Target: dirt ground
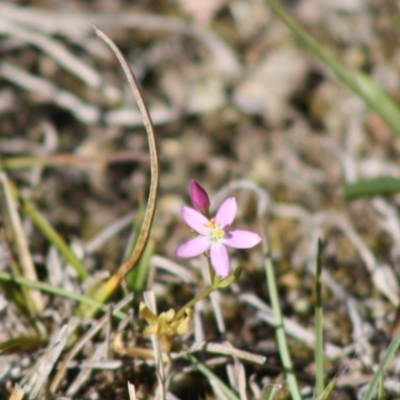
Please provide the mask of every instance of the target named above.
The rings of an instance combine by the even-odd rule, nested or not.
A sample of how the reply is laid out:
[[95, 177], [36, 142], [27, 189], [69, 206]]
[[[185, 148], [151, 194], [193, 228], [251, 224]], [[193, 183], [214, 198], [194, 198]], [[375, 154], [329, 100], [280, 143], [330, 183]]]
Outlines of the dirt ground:
[[[326, 382], [337, 380], [331, 399], [360, 399], [391, 340], [397, 320], [400, 245], [399, 194], [346, 201], [343, 197], [344, 184], [381, 175], [399, 177], [400, 142], [394, 132], [297, 39], [262, 0], [53, 1], [1, 1], [0, 6], [0, 165], [5, 179], [19, 189], [19, 202], [28, 199], [81, 259], [90, 276], [84, 282], [39, 228], [20, 203], [21, 228], [39, 281], [81, 295], [113, 273], [127, 256], [132, 240], [132, 224], [138, 225], [146, 203], [150, 181], [150, 157], [142, 117], [121, 68], [111, 50], [94, 34], [93, 23], [111, 37], [127, 58], [139, 82], [155, 127], [160, 159], [160, 185], [157, 208], [150, 237], [149, 274], [143, 288], [153, 291], [159, 312], [183, 306], [204, 285], [201, 258], [185, 260], [174, 257], [175, 248], [191, 235], [180, 215], [182, 205], [189, 204], [189, 182], [196, 178], [210, 193], [213, 211], [229, 193], [236, 196], [239, 206], [237, 226], [255, 231], [266, 230], [273, 259], [295, 371], [306, 398], [312, 398], [315, 382], [314, 343], [315, 279], [317, 240], [323, 238], [323, 292]], [[138, 315], [140, 291], [129, 304], [130, 316], [124, 322], [105, 317], [79, 318], [77, 301], [41, 291], [42, 310], [34, 315], [23, 303], [24, 290], [20, 284], [0, 280], [0, 399], [19, 399], [17, 386], [24, 388], [27, 399], [33, 392], [53, 339], [66, 323], [75, 329], [40, 386], [38, 398], [89, 399], [129, 399], [127, 381], [135, 385], [137, 399], [157, 398], [158, 381], [154, 362], [107, 349], [107, 345], [122, 331], [124, 347], [151, 347], [150, 339], [142, 337], [144, 322]], [[243, 399], [258, 399], [264, 385], [283, 384], [278, 398], [289, 398], [276, 342], [261, 248], [232, 252], [231, 263], [244, 269], [238, 282], [195, 307], [194, 327], [177, 343], [177, 353], [199, 342], [226, 344], [257, 357], [250, 360], [200, 350], [195, 355]], [[380, 0], [302, 0], [281, 2], [287, 12], [347, 69], [361, 69], [395, 99], [400, 99], [399, 2]], [[180, 358], [169, 364], [166, 390], [168, 399], [229, 399], [185, 359]], [[22, 261], [4, 191], [1, 200], [0, 273], [15, 274]], [[69, 362], [55, 393], [48, 392], [70, 349], [104, 318], [103, 326]], [[386, 398], [400, 398], [399, 358], [385, 372]], [[118, 305], [133, 289], [125, 280], [109, 301]]]

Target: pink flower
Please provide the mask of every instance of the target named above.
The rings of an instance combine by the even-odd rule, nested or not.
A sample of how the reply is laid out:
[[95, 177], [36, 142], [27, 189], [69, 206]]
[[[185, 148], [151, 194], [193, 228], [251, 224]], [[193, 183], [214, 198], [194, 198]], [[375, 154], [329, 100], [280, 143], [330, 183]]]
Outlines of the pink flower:
[[197, 256], [205, 252], [209, 251], [210, 258], [212, 266], [219, 277], [224, 278], [228, 276], [230, 271], [228, 251], [225, 246], [241, 249], [245, 249], [253, 247], [261, 242], [261, 237], [257, 234], [253, 232], [242, 230], [231, 230], [230, 226], [235, 218], [237, 211], [237, 205], [235, 197], [228, 197], [219, 208], [214, 218], [209, 219], [202, 214], [191, 207], [185, 206], [182, 209], [182, 216], [186, 223], [195, 231], [200, 235], [189, 240], [178, 247], [175, 253], [178, 257], [189, 258]]
[[209, 197], [207, 193], [203, 187], [196, 181], [192, 180], [190, 184], [190, 189], [191, 199], [193, 204], [195, 208], [201, 212], [203, 214], [208, 214], [209, 206], [210, 208], [210, 202]]

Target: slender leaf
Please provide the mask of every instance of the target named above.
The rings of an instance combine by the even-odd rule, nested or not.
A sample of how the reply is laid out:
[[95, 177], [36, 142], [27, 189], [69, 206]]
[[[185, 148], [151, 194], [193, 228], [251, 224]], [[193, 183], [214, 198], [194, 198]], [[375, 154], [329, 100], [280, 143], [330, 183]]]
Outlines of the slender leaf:
[[292, 400], [301, 400], [302, 398], [299, 385], [294, 371], [284, 326], [283, 317], [280, 305], [277, 284], [274, 272], [274, 269], [270, 255], [267, 253], [265, 256], [265, 266], [267, 283], [269, 291], [271, 303], [275, 320], [275, 326], [279, 352], [281, 359], [287, 378], [289, 388]]
[[317, 267], [316, 274], [316, 297], [315, 320], [316, 320], [315, 327], [316, 342], [315, 349], [316, 377], [316, 392], [317, 396], [321, 396], [324, 391], [325, 384], [324, 381], [324, 352], [323, 345], [324, 347], [323, 336], [323, 320], [322, 297], [322, 284], [321, 280], [322, 268], [322, 256], [323, 244], [321, 240], [318, 240], [317, 262], [316, 263]]
[[399, 329], [394, 338], [388, 348], [374, 375], [374, 376], [369, 385], [364, 395], [363, 400], [371, 400], [374, 398], [376, 389], [378, 384], [380, 380], [384, 374], [384, 372], [389, 364], [393, 359], [395, 357], [398, 350], [400, 346], [400, 331]]
[[37, 210], [33, 203], [23, 197], [18, 190], [17, 187], [10, 182], [10, 188], [13, 195], [19, 201], [22, 211], [29, 216], [37, 228], [59, 251], [69, 263], [70, 263], [77, 273], [80, 279], [84, 279], [89, 275], [85, 267], [65, 242], [63, 238], [58, 233], [51, 225], [47, 219]]
[[264, 386], [263, 390], [259, 399], [260, 400], [274, 400], [275, 396], [280, 388], [281, 388], [281, 385], [275, 384], [266, 384], [268, 385]]
[[337, 379], [334, 379], [334, 380], [330, 382], [323, 392], [318, 398], [318, 400], [329, 400], [334, 389], [336, 385], [337, 381]]
[[[4, 272], [0, 272], [0, 281], [9, 282], [13, 282], [17, 284], [26, 286], [38, 289], [45, 292], [50, 293], [57, 295], [61, 297], [69, 298], [78, 302], [92, 306], [107, 312], [108, 307], [99, 302], [95, 300], [73, 292], [70, 292], [64, 289], [58, 288], [42, 282], [36, 281], [32, 281], [26, 278], [13, 276]], [[123, 313], [119, 312], [118, 314], [115, 314], [118, 318], [123, 319], [127, 316]]]
[[386, 195], [400, 191], [400, 179], [392, 177], [385, 177], [383, 176], [351, 184], [347, 184], [344, 186], [343, 197], [346, 200], [351, 200], [362, 197]]
[[392, 99], [367, 76], [359, 71], [350, 71], [339, 63], [322, 48], [302, 27], [293, 20], [275, 0], [266, 0], [275, 13], [296, 36], [312, 51], [335, 73], [337, 77], [359, 96], [374, 111], [391, 127], [396, 134], [400, 136], [400, 109]]
[[222, 380], [207, 367], [193, 356], [189, 355], [185, 357], [191, 361], [194, 366], [206, 377], [212, 386], [217, 386], [224, 394], [229, 400], [239, 400], [239, 398]]
[[138, 263], [137, 267], [129, 272], [126, 277], [129, 289], [130, 289], [135, 293], [141, 293], [146, 289], [146, 285], [148, 277], [150, 266], [150, 260], [154, 253], [155, 247], [154, 243], [151, 241], [149, 241], [141, 258]]

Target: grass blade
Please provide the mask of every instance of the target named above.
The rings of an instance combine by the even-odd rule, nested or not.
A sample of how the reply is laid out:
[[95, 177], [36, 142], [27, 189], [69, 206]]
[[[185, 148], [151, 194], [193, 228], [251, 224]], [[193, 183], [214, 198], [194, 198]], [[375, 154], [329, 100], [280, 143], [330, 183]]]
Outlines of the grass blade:
[[[17, 208], [16, 202], [11, 193], [9, 182], [5, 173], [0, 173], [0, 182], [2, 186], [11, 228], [13, 235], [13, 239], [22, 273], [26, 278], [37, 281], [38, 279], [36, 271], [29, 248], [28, 243]], [[29, 291], [24, 291], [27, 306], [33, 315], [39, 313], [44, 309], [44, 303], [40, 291], [29, 289]]]
[[343, 197], [347, 201], [356, 199], [362, 197], [373, 196], [386, 195], [400, 191], [400, 179], [392, 177], [387, 177], [383, 176], [351, 184], [347, 184], [344, 186]]
[[[33, 281], [26, 278], [14, 276], [0, 271], [0, 280], [6, 282], [12, 282], [21, 285], [33, 288], [49, 293], [74, 300], [80, 303], [95, 307], [104, 311], [107, 312], [108, 308], [101, 303], [91, 298], [72, 292], [59, 288], [50, 285], [42, 282], [37, 281]], [[122, 319], [127, 316], [123, 313], [114, 314], [119, 318]]]
[[277, 341], [282, 364], [286, 374], [290, 393], [293, 400], [301, 400], [302, 398], [299, 385], [294, 371], [284, 326], [282, 313], [279, 302], [279, 298], [275, 276], [272, 261], [270, 255], [267, 253], [265, 261], [266, 278], [271, 300], [271, 306], [273, 310], [275, 321], [275, 325]]
[[378, 391], [378, 400], [384, 400], [385, 398], [385, 391], [384, 380], [384, 376], [382, 373], [379, 380]]
[[140, 293], [146, 290], [146, 286], [149, 273], [151, 257], [154, 255], [155, 246], [153, 242], [149, 241], [141, 258], [138, 264], [137, 268], [129, 272], [126, 277], [129, 289], [136, 293]]
[[393, 100], [368, 77], [364, 74], [358, 71], [350, 72], [339, 63], [332, 57], [326, 53], [320, 45], [299, 25], [293, 20], [275, 0], [266, 0], [275, 13], [296, 36], [312, 51], [335, 73], [337, 77], [364, 100], [366, 104], [380, 116], [393, 130], [396, 134], [400, 136], [400, 110]]
[[383, 358], [376, 371], [373, 378], [370, 383], [364, 395], [363, 400], [370, 400], [374, 399], [377, 386], [380, 380], [384, 374], [384, 372], [388, 365], [394, 358], [400, 346], [400, 331], [399, 329], [394, 338], [388, 348], [384, 357]]
[[275, 396], [280, 388], [280, 385], [274, 384], [269, 384], [264, 387], [264, 388], [259, 399], [260, 400], [274, 400]]
[[45, 236], [48, 241], [54, 245], [75, 270], [79, 278], [83, 280], [89, 275], [82, 263], [65, 242], [63, 238], [58, 233], [51, 225], [48, 221], [36, 208], [32, 202], [22, 197], [17, 187], [10, 182], [10, 186], [11, 192], [16, 199], [18, 199], [20, 205], [23, 212], [30, 217], [32, 221], [40, 232]]
[[[120, 63], [129, 83], [141, 113], [146, 131], [150, 153], [150, 160], [151, 178], [148, 201], [141, 229], [134, 249], [129, 259], [121, 265], [96, 295], [96, 299], [102, 303], [109, 298], [114, 291], [118, 288], [124, 276], [136, 266], [144, 251], [149, 237], [150, 231], [154, 216], [157, 199], [159, 180], [159, 169], [158, 154], [153, 124], [138, 84], [131, 70], [127, 61], [113, 41], [103, 32], [99, 29], [95, 27], [95, 32], [112, 50]], [[91, 310], [92, 313], [97, 310]]]
[[191, 361], [194, 366], [206, 377], [212, 386], [216, 385], [224, 394], [229, 400], [239, 400], [239, 397], [216, 375], [208, 368], [194, 357], [191, 355], [187, 355], [186, 358]]
[[315, 335], [316, 339], [315, 352], [316, 374], [316, 391], [317, 397], [320, 397], [324, 391], [325, 384], [324, 381], [324, 352], [323, 345], [324, 347], [323, 336], [323, 320], [322, 297], [322, 284], [321, 280], [322, 268], [322, 256], [323, 244], [321, 240], [318, 240], [317, 262], [316, 279], [316, 294], [315, 323]]
[[334, 379], [329, 383], [323, 392], [318, 398], [318, 400], [329, 400], [334, 389], [336, 385], [337, 381], [337, 379]]

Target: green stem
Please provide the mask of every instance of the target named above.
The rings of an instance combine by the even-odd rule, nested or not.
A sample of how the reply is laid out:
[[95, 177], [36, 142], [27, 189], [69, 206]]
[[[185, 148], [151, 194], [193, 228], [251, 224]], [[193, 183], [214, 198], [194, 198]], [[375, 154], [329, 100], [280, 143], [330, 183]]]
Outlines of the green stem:
[[187, 308], [192, 308], [197, 302], [202, 300], [206, 297], [216, 289], [216, 287], [211, 286], [208, 288], [203, 292], [195, 297], [184, 305], [177, 313], [173, 319], [174, 320], [178, 320], [183, 317], [184, 313]]
[[295, 374], [292, 362], [287, 339], [284, 327], [283, 315], [280, 307], [278, 290], [272, 262], [269, 252], [266, 256], [265, 265], [267, 282], [270, 295], [271, 304], [273, 311], [275, 322], [276, 335], [281, 359], [287, 378], [289, 388], [292, 400], [301, 400], [302, 398], [299, 385]]
[[213, 267], [212, 266], [209, 254], [206, 254], [206, 257], [209, 271], [210, 277], [210, 283], [213, 284], [215, 277], [215, 272]]
[[318, 240], [317, 266], [316, 277], [316, 301], [315, 316], [316, 324], [315, 322], [316, 344], [315, 351], [316, 373], [316, 390], [318, 399], [324, 391], [325, 384], [324, 381], [324, 368], [323, 345], [323, 327], [322, 290], [321, 278], [322, 270], [322, 253], [323, 245], [321, 240]]

